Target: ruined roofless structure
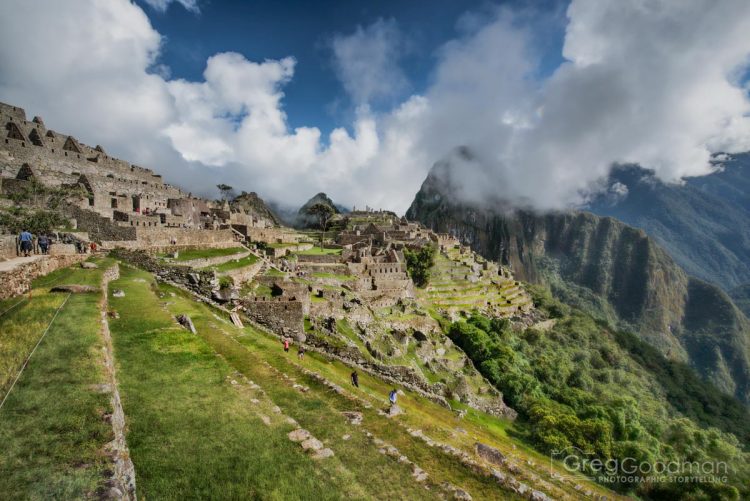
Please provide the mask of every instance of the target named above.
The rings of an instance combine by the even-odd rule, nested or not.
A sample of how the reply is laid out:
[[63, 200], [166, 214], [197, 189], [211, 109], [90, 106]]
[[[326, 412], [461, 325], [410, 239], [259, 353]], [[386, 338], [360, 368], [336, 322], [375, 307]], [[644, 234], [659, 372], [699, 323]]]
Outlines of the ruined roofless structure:
[[[0, 178], [5, 181], [2, 185], [4, 192], [33, 180], [49, 187], [81, 187], [83, 198], [67, 211], [67, 215], [77, 220], [80, 229], [95, 233], [91, 236], [102, 240], [167, 242], [184, 240], [181, 233], [157, 235], [152, 230], [149, 236], [145, 230], [170, 229], [214, 230], [243, 227], [245, 236], [255, 229], [272, 230], [276, 223], [251, 212], [231, 211], [211, 201], [196, 197], [164, 182], [161, 176], [153, 171], [110, 156], [102, 146], [91, 147], [80, 142], [73, 136], [61, 134], [47, 128], [40, 116], [28, 121], [24, 109], [0, 102], [0, 119], [4, 132], [0, 141]], [[188, 240], [199, 243], [195, 235]], [[105, 227], [113, 231], [99, 231]]]

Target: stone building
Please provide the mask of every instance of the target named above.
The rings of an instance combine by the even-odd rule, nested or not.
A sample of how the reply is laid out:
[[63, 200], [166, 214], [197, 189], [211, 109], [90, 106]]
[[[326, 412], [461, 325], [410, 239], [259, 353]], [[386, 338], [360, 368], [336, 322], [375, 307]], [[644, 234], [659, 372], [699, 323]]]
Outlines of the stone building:
[[79, 190], [80, 198], [62, 209], [68, 217], [76, 221], [79, 230], [88, 231], [91, 239], [131, 248], [154, 246], [187, 245], [227, 246], [244, 237], [239, 231], [229, 231], [235, 223], [268, 231], [271, 225], [247, 214], [230, 211], [228, 206], [199, 198], [165, 182], [160, 175], [149, 169], [112, 157], [99, 145], [92, 147], [82, 143], [72, 136], [59, 133], [48, 128], [39, 116], [29, 121], [23, 108], [0, 103], [0, 120], [5, 132], [0, 140], [0, 186], [6, 192], [34, 181], [51, 188], [67, 187]]

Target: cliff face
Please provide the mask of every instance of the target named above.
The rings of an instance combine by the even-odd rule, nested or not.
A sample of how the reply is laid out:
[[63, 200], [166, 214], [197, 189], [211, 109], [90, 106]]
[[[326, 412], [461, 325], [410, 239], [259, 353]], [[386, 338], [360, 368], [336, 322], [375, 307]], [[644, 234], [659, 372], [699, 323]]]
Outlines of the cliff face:
[[670, 253], [676, 262], [691, 275], [715, 283], [728, 291], [750, 281], [750, 154], [745, 153], [724, 161], [722, 170], [707, 176], [691, 178], [681, 185], [664, 184], [650, 171], [634, 166], [626, 166], [613, 170], [608, 181], [609, 189], [590, 203], [588, 210], [602, 216], [611, 216], [630, 225], [643, 229]]
[[522, 280], [549, 283], [554, 291], [579, 306], [584, 302], [599, 315], [634, 331], [669, 357], [687, 360], [706, 378], [747, 404], [750, 400], [750, 325], [728, 296], [717, 287], [688, 276], [667, 253], [643, 232], [611, 218], [578, 211], [539, 214], [526, 210], [515, 210], [495, 204], [491, 207], [471, 205], [454, 199], [457, 181], [448, 164], [437, 164], [423, 184], [407, 214], [407, 218], [417, 220], [436, 231], [452, 233], [482, 255], [512, 268], [514, 274]]

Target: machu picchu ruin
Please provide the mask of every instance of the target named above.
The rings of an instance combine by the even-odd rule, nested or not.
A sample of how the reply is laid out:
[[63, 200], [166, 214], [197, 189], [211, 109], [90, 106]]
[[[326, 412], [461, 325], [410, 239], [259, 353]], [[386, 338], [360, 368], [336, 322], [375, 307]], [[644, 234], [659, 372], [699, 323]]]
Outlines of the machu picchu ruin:
[[[40, 116], [28, 121], [24, 109], [0, 103], [6, 136], [0, 147], [0, 211], [18, 207], [30, 218], [53, 212], [60, 217], [36, 224], [31, 256], [22, 256], [16, 220], [6, 219], [0, 267], [3, 332], [17, 332], [12, 349], [0, 348], [0, 359], [6, 361], [0, 387], [10, 409], [19, 408], [25, 389], [16, 387], [13, 378], [35, 333], [16, 324], [16, 317], [36, 310], [52, 326], [49, 311], [68, 312], [68, 298], [61, 304], [57, 299], [66, 293], [75, 306], [85, 297], [105, 297], [98, 312], [92, 303], [91, 316], [101, 316], [107, 334], [98, 338], [94, 322], [88, 328], [87, 346], [107, 346], [110, 383], [102, 382], [102, 394], [110, 397], [117, 422], [111, 425], [119, 445], [96, 462], [89, 483], [107, 486], [106, 496], [133, 500], [145, 481], [138, 477], [150, 460], [137, 445], [128, 450], [130, 418], [148, 410], [132, 408], [137, 392], [132, 378], [147, 378], [128, 358], [125, 337], [140, 331], [127, 326], [138, 317], [169, 333], [173, 349], [187, 342], [184, 331], [216, 350], [231, 393], [222, 398], [251, 403], [246, 417], [290, 437], [290, 444], [301, 444], [300, 453], [321, 465], [344, 458], [351, 439], [387, 471], [405, 469], [412, 485], [401, 493], [411, 498], [438, 493], [442, 496], [521, 497], [570, 499], [580, 483], [549, 477], [544, 487], [527, 485], [542, 474], [540, 459], [530, 467], [525, 455], [504, 448], [502, 465], [486, 462], [474, 453], [474, 427], [467, 416], [512, 422], [517, 414], [445, 332], [447, 323], [481, 313], [527, 326], [539, 320], [528, 294], [505, 267], [481, 258], [449, 234], [440, 234], [388, 211], [368, 209], [336, 212], [330, 227], [298, 229], [285, 226], [254, 191], [213, 201], [164, 182], [158, 172], [109, 156], [103, 146], [89, 147], [72, 136], [49, 130]], [[289, 401], [288, 387], [302, 399], [314, 399], [332, 412], [358, 416], [343, 438], [302, 428], [306, 413]], [[462, 431], [453, 439], [434, 428], [444, 443], [418, 429], [422, 413], [436, 413]], [[415, 285], [408, 254], [430, 251], [428, 285]], [[405, 419], [396, 415], [411, 416], [391, 438], [400, 450], [378, 436], [384, 423]], [[383, 407], [377, 395], [390, 385], [400, 390], [399, 406]], [[409, 459], [404, 454], [422, 456], [427, 448], [442, 457], [439, 468]], [[306, 357], [284, 360], [276, 350], [284, 341]], [[345, 390], [351, 370], [358, 373], [358, 387]], [[240, 352], [223, 345], [229, 338], [239, 342]], [[50, 240], [44, 253], [40, 249], [40, 237]], [[58, 344], [62, 326], [50, 334]], [[78, 308], [67, 315], [89, 315]], [[349, 489], [372, 489], [358, 483]], [[186, 384], [174, 379], [173, 388]]]
[[[287, 224], [258, 193], [219, 184], [220, 198], [201, 197], [164, 181], [158, 170], [134, 165], [51, 129], [37, 116], [29, 121], [23, 108], [0, 103], [6, 134], [0, 150], [0, 439], [10, 447], [0, 458], [0, 490], [15, 498], [200, 498], [463, 499], [598, 500], [629, 499], [631, 486], [598, 481], [570, 468], [556, 456], [560, 444], [602, 444], [606, 435], [623, 448], [637, 432], [609, 428], [585, 391], [626, 392], [610, 406], [634, 414], [636, 395], [651, 409], [643, 421], [673, 412], [649, 390], [661, 384], [642, 363], [658, 357], [642, 342], [553, 297], [551, 289], [537, 282], [527, 265], [549, 266], [547, 260], [513, 256], [520, 239], [503, 246], [495, 262], [483, 246], [487, 240], [471, 226], [478, 218], [459, 224], [433, 211], [435, 180], [428, 178], [409, 212], [421, 223], [386, 209], [340, 207], [324, 193], [315, 194]], [[677, 364], [660, 377], [688, 403], [697, 401], [706, 384]], [[701, 418], [723, 430], [737, 429], [747, 410], [718, 396], [709, 404], [731, 418], [717, 418], [713, 411]], [[270, 488], [279, 471], [288, 471], [293, 480]], [[563, 409], [574, 402], [588, 409], [578, 417]], [[695, 428], [677, 415], [669, 418], [669, 426]], [[573, 369], [584, 360], [585, 375]], [[395, 481], [384, 486], [383, 475]]]

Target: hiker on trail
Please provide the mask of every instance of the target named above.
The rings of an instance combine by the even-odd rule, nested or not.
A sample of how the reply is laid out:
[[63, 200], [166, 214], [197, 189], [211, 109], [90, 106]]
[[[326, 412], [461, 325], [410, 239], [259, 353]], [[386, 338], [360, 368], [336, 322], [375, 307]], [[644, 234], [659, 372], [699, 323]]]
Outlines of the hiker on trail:
[[304, 358], [305, 352], [305, 348], [300, 344], [299, 348], [298, 349], [298, 359], [302, 360]]
[[38, 244], [41, 250], [42, 254], [46, 255], [48, 252], [50, 240], [49, 239], [46, 235], [41, 235], [38, 240]]
[[356, 370], [351, 373], [351, 381], [353, 386], [358, 387], [359, 387], [358, 374]]
[[396, 405], [397, 399], [397, 390], [393, 388], [389, 394], [389, 400], [392, 405]]
[[32, 251], [33, 235], [25, 229], [19, 235], [20, 248], [21, 252], [23, 252], [25, 257], [28, 257], [30, 252]]
[[97, 246], [95, 242], [91, 242], [90, 245], [90, 249], [92, 254], [96, 252], [97, 248]]
[[284, 351], [287, 352], [289, 351], [290, 343], [289, 339], [287, 338], [285, 338], [283, 342]]

